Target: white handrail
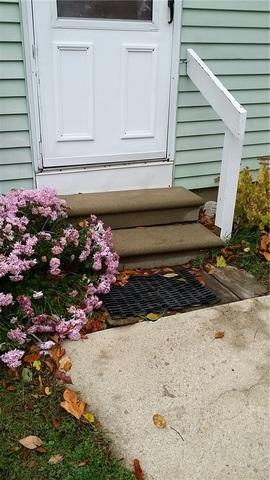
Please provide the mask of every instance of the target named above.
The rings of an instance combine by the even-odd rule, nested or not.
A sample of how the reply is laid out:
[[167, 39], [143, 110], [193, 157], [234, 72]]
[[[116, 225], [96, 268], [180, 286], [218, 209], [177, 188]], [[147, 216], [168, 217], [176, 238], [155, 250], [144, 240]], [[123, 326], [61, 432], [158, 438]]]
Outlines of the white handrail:
[[195, 85], [200, 91], [223, 122], [225, 126], [225, 132], [219, 186], [216, 217], [215, 222], [221, 230], [220, 235], [223, 240], [231, 236], [239, 175], [242, 150], [244, 138], [247, 112], [231, 94], [209, 68], [194, 51], [193, 49], [187, 49], [187, 74]]

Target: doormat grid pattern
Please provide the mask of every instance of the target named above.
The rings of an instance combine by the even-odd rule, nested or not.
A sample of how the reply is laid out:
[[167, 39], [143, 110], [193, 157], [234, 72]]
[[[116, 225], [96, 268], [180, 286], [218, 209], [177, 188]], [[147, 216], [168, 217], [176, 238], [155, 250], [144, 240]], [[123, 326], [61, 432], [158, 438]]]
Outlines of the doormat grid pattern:
[[196, 306], [210, 305], [216, 303], [219, 299], [214, 293], [197, 281], [195, 277], [184, 269], [178, 270], [178, 277], [167, 278], [159, 274], [148, 276], [139, 276], [131, 277], [126, 285], [122, 287], [117, 286], [113, 286], [110, 292], [102, 297], [103, 304], [113, 318], [125, 318], [131, 316], [138, 316], [145, 315], [150, 312], [162, 313], [171, 310], [180, 310]]

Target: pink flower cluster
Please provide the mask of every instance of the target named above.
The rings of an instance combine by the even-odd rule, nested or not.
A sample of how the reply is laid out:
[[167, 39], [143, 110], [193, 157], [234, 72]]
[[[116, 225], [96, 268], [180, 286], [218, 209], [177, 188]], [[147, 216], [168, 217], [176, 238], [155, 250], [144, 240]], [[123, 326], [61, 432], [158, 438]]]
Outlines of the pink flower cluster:
[[[23, 350], [16, 348], [38, 338], [40, 349], [46, 351], [53, 342], [47, 338], [56, 332], [61, 338], [79, 339], [81, 330], [94, 310], [101, 306], [100, 294], [108, 293], [116, 279], [119, 257], [112, 249], [112, 233], [109, 228], [105, 228], [102, 222], [93, 215], [81, 225], [71, 225], [66, 221], [67, 209], [64, 201], [60, 199], [51, 188], [39, 190], [13, 190], [5, 195], [0, 195], [0, 311], [5, 323], [9, 323], [13, 326], [7, 332], [7, 337], [11, 350], [0, 355], [0, 359], [10, 367], [15, 368], [20, 364]], [[17, 282], [16, 290], [13, 282]]]

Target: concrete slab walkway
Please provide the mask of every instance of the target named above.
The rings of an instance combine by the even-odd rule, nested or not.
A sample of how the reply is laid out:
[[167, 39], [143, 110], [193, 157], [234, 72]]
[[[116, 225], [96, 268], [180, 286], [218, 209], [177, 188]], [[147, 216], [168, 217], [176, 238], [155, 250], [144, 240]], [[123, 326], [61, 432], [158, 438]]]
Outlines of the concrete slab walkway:
[[[269, 476], [269, 349], [270, 297], [261, 297], [162, 318], [156, 322], [145, 322], [89, 335], [88, 339], [78, 342], [66, 342], [66, 348], [72, 359], [73, 367], [71, 373], [75, 389], [79, 390], [111, 437], [114, 452], [130, 466], [134, 458], [139, 458], [147, 480], [267, 480]], [[157, 429], [152, 420], [154, 414], [162, 414], [168, 423], [165, 429]], [[224, 337], [219, 339], [214, 338], [216, 331], [225, 331]]]

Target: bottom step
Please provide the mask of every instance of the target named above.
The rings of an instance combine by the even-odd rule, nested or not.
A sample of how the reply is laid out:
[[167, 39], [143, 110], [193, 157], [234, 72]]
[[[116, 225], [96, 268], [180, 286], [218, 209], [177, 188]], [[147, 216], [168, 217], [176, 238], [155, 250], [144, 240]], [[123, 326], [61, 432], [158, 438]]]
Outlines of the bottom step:
[[120, 257], [120, 267], [125, 268], [134, 268], [139, 267], [148, 268], [165, 265], [173, 265], [185, 263], [199, 254], [203, 251], [219, 247], [223, 245], [222, 240], [202, 225], [197, 223], [191, 224], [179, 224], [148, 227], [141, 227], [117, 230], [113, 230], [113, 239], [114, 247]]

